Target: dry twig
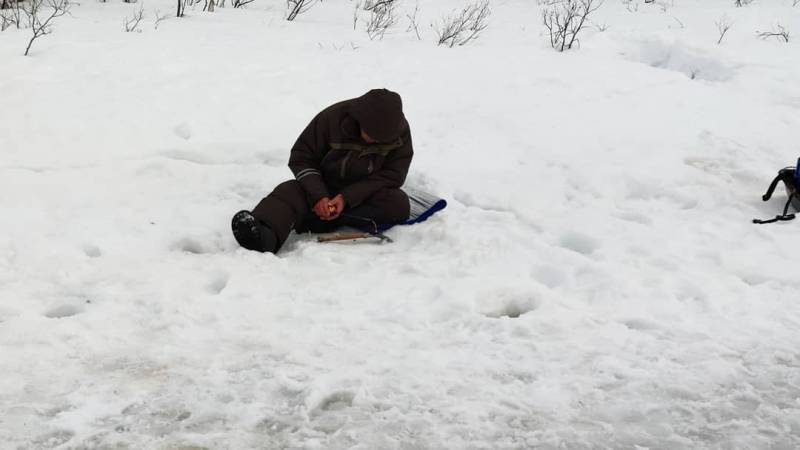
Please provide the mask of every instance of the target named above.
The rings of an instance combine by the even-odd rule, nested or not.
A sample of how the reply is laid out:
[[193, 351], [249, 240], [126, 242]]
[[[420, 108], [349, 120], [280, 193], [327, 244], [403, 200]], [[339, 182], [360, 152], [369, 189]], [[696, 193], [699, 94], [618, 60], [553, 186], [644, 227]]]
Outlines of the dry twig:
[[489, 6], [489, 0], [479, 0], [474, 3], [468, 5], [459, 12], [453, 15], [446, 17], [436, 29], [438, 37], [438, 45], [446, 45], [451, 48], [457, 45], [461, 46], [478, 37], [481, 32], [487, 28], [488, 24], [488, 17], [492, 14]]
[[[27, 56], [34, 41], [39, 38], [52, 32], [51, 26], [54, 19], [62, 16], [68, 13], [71, 5], [68, 0], [30, 0], [22, 9], [27, 19], [28, 26], [31, 30], [32, 36], [26, 48], [24, 55]], [[46, 14], [44, 10], [49, 8], [49, 14]]]

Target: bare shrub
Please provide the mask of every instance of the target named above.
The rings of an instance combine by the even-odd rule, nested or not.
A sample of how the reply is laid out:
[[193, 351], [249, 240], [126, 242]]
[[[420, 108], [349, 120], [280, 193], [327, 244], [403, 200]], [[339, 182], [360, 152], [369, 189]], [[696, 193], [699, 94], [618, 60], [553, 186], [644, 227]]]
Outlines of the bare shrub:
[[177, 10], [176, 17], [184, 17], [187, 4], [188, 0], [177, 0]]
[[288, 11], [287, 18], [288, 21], [293, 21], [297, 16], [306, 12], [313, 7], [316, 2], [315, 0], [287, 0], [287, 7]]
[[362, 8], [366, 11], [371, 11], [377, 8], [382, 8], [386, 7], [390, 4], [395, 3], [395, 0], [365, 0]]
[[7, 14], [5, 10], [0, 10], [0, 32], [5, 31], [5, 30], [13, 25], [13, 21], [11, 15]]
[[[234, 0], [233, 3], [233, 7], [236, 8], [240, 8], [244, 6], [253, 2], [255, 0]], [[222, 5], [224, 8], [224, 0], [222, 0]]]
[[168, 19], [170, 17], [166, 14], [161, 14], [160, 10], [156, 9], [154, 14], [155, 18], [154, 23], [154, 29], [157, 30], [160, 25], [163, 21]]
[[20, 29], [22, 25], [22, 9], [20, 3], [22, 2], [15, 0], [7, 0], [4, 8], [0, 8], [0, 31], [4, 31], [14, 25], [17, 29]]
[[753, 0], [734, 0], [734, 4], [736, 7], [740, 7], [748, 5], [753, 2], [751, 1]]
[[717, 42], [718, 46], [722, 42], [725, 36], [732, 26], [732, 24], [726, 16], [722, 16], [719, 20], [715, 22], [716, 25], [719, 32], [719, 38]]
[[771, 37], [774, 37], [779, 40], [783, 40], [787, 44], [790, 40], [790, 35], [789, 31], [784, 28], [781, 24], [777, 24], [776, 29], [770, 32], [757, 32], [758, 37], [762, 39], [767, 39]]
[[406, 16], [409, 20], [409, 25], [406, 30], [406, 32], [414, 31], [418, 39], [418, 40], [422, 40], [419, 29], [418, 25], [418, 21], [417, 17], [419, 12], [419, 4], [417, 3], [414, 10], [413, 14], [407, 14]]
[[542, 11], [542, 20], [549, 33], [550, 41], [551, 46], [560, 52], [571, 48], [577, 43], [579, 44], [578, 36], [583, 29], [590, 15], [602, 5], [602, 0], [553, 0], [545, 5]]
[[19, 21], [20, 23], [19, 7], [12, 6], [10, 2], [7, 4], [9, 8], [4, 8], [0, 9], [0, 31], [4, 31], [9, 28], [13, 26], [20, 27]]
[[[685, 25], [681, 20], [674, 16], [669, 16], [679, 25], [677, 26], [681, 29], [685, 29]], [[668, 28], [672, 28], [671, 24]]]
[[446, 17], [441, 21], [440, 25], [435, 28], [438, 36], [438, 45], [446, 45], [451, 48], [457, 45], [461, 46], [478, 37], [483, 30], [488, 26], [488, 17], [492, 14], [489, 5], [489, 0], [479, 0], [474, 3], [468, 5], [460, 11]]
[[396, 12], [395, 8], [396, 4], [395, 0], [367, 0], [363, 8], [370, 13], [366, 22], [366, 30], [369, 37], [373, 41], [375, 38], [382, 39], [388, 29], [395, 25], [397, 21]]
[[31, 30], [32, 36], [26, 48], [24, 55], [27, 56], [34, 41], [39, 38], [52, 32], [52, 21], [68, 13], [71, 5], [68, 0], [29, 0], [22, 8], [26, 18], [28, 28]]
[[632, 1], [634, 0], [623, 0], [623, 4], [624, 4], [628, 12], [629, 12], [633, 13], [638, 12], [639, 7], [639, 3]]
[[139, 26], [144, 17], [143, 5], [140, 5], [138, 9], [134, 9], [133, 15], [130, 17], [126, 17], [123, 19], [124, 31], [127, 32], [141, 32]]
[[14, 7], [10, 9], [16, 28], [20, 29], [23, 23], [22, 17], [23, 15], [21, 4], [22, 4], [22, 0], [18, 0], [13, 3], [15, 3]]
[[[627, 11], [631, 13], [635, 13], [639, 11], [641, 4], [650, 5], [656, 5], [660, 8], [663, 13], [667, 13], [669, 7], [674, 6], [674, 0], [669, 4], [665, 2], [661, 3], [658, 3], [654, 0], [622, 0], [622, 4], [626, 7]], [[540, 4], [544, 3], [551, 4], [559, 0], [539, 0]]]

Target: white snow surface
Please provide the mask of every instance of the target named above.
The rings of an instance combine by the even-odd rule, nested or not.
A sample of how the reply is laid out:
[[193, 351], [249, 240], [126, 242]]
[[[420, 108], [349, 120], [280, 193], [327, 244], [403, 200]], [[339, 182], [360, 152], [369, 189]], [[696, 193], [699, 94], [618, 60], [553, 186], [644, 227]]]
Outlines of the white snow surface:
[[[147, 0], [141, 33], [123, 33], [121, 21], [139, 5], [82, 1], [23, 57], [28, 30], [0, 32], [0, 449], [161, 449], [718, 448], [787, 449], [800, 447], [800, 222], [755, 226], [750, 219], [772, 217], [784, 206], [782, 191], [766, 204], [759, 198], [778, 169], [800, 157], [800, 9], [789, 0], [762, 0], [738, 9], [731, 0], [678, 0], [648, 4], [607, 0], [573, 51], [560, 54], [549, 48], [535, 0], [493, 0], [490, 26], [478, 40], [459, 48], [437, 47], [431, 23], [465, 3], [452, 0], [419, 0], [421, 41], [405, 29], [415, 2], [401, 0], [401, 22], [381, 40], [369, 41], [361, 22], [353, 30], [353, 1], [326, 0], [293, 22], [284, 21], [284, 1], [257, 0], [245, 9], [194, 10], [154, 27], [155, 9], [171, 15], [173, 3]], [[277, 184], [289, 178], [288, 150], [303, 127], [322, 107], [384, 86], [401, 93], [416, 145], [409, 182], [446, 197], [449, 208], [424, 224], [389, 231], [394, 243], [317, 244], [313, 235], [295, 236], [276, 257], [239, 249], [228, 228], [233, 212], [251, 208]], [[798, 36], [787, 43], [755, 37], [779, 23]], [[720, 46], [714, 22], [725, 14], [734, 25]]]

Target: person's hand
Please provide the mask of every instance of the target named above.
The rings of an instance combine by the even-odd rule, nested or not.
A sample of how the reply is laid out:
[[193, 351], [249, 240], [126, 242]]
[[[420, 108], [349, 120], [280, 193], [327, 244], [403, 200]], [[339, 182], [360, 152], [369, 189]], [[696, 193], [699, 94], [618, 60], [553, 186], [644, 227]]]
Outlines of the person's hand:
[[334, 220], [339, 217], [342, 213], [344, 209], [345, 203], [343, 196], [341, 194], [337, 194], [333, 199], [329, 201], [328, 205], [330, 213], [330, 216], [328, 220]]
[[313, 208], [314, 213], [322, 220], [330, 220], [331, 210], [329, 207], [331, 201], [328, 197], [324, 197], [317, 202]]

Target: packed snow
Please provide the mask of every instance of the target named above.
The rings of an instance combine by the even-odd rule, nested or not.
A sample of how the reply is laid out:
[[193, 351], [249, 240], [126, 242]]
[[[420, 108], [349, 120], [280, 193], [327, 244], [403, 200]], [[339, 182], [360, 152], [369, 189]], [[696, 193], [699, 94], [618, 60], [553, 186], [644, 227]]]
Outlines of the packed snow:
[[[173, 2], [151, 0], [135, 3], [81, 1], [22, 57], [30, 31], [11, 28], [0, 35], [0, 449], [128, 449], [751, 448], [787, 449], [800, 447], [800, 222], [754, 225], [751, 218], [771, 218], [783, 208], [784, 194], [762, 203], [760, 196], [777, 171], [800, 157], [800, 8], [790, 0], [761, 0], [737, 9], [733, 0], [605, 1], [572, 50], [560, 54], [551, 48], [534, 0], [492, 0], [489, 26], [478, 39], [458, 48], [438, 47], [433, 26], [464, 1], [419, 0], [419, 40], [407, 20], [417, 3], [401, 0], [400, 22], [381, 39], [370, 40], [361, 21], [353, 28], [354, 1], [326, 0], [288, 23], [283, 0], [257, 0], [243, 9], [188, 7], [187, 16], [155, 23], [155, 14], [173, 15]], [[229, 230], [232, 213], [252, 207], [277, 184], [289, 178], [288, 151], [300, 131], [321, 108], [379, 86], [401, 93], [416, 149], [408, 183], [446, 197], [449, 208], [423, 224], [390, 230], [393, 242], [317, 243], [313, 235], [294, 235], [278, 256], [239, 249]], [[141, 32], [123, 33], [123, 20], [144, 5]], [[793, 33], [789, 43], [755, 36], [780, 24]], [[715, 22], [724, 17], [733, 24], [721, 44]]]

